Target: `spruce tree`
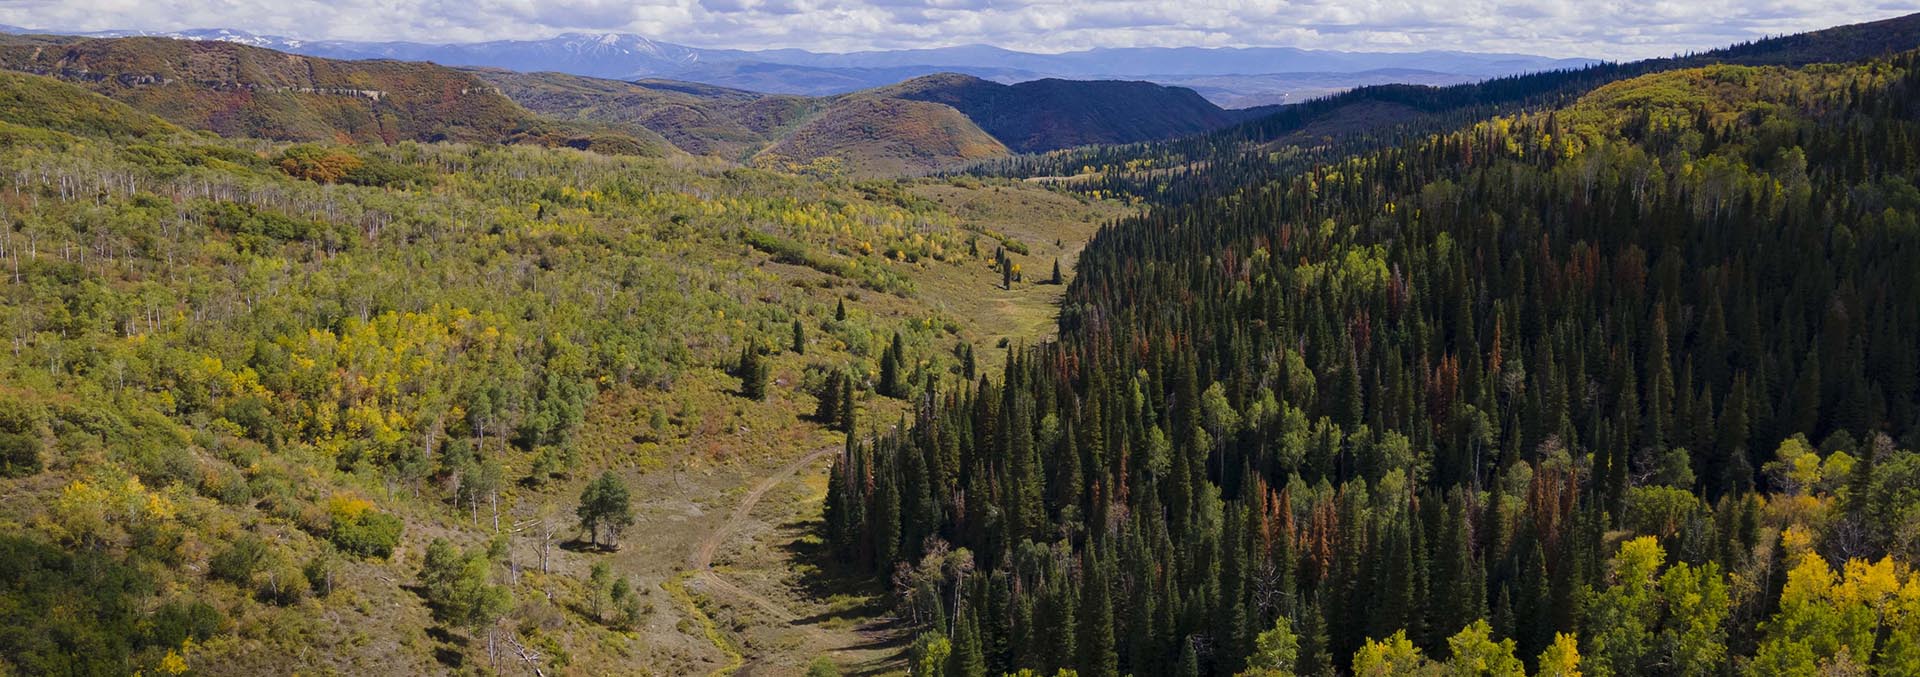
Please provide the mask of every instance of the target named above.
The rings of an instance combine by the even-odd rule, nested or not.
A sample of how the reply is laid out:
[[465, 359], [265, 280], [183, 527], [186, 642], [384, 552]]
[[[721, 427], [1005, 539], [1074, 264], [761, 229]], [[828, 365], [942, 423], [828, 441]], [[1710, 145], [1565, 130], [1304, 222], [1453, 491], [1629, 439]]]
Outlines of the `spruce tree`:
[[1201, 677], [1199, 657], [1194, 645], [1193, 638], [1190, 637], [1181, 642], [1182, 648], [1176, 674], [1180, 677]]
[[1675, 385], [1668, 348], [1668, 326], [1663, 306], [1656, 305], [1649, 357], [1647, 362], [1650, 378], [1647, 382], [1647, 393], [1644, 399], [1647, 415], [1647, 430], [1644, 441], [1656, 457], [1668, 450], [1674, 425]]
[[880, 364], [880, 372], [878, 389], [881, 395], [897, 399], [907, 397], [904, 375], [902, 372], [904, 357], [904, 346], [902, 336], [895, 331], [890, 345], [883, 352]]
[[814, 417], [816, 421], [833, 429], [840, 429], [842, 421], [841, 406], [846, 377], [843, 371], [836, 369], [830, 372], [817, 397], [817, 404]]
[[841, 379], [840, 397], [841, 402], [837, 410], [838, 418], [838, 425], [837, 429], [850, 435], [855, 432], [857, 417], [857, 404], [853, 381], [851, 377]]
[[760, 401], [766, 398], [769, 369], [756, 346], [750, 342], [743, 350], [737, 365], [736, 374], [741, 380], [741, 395], [751, 400]]
[[1119, 674], [1113, 624], [1113, 611], [1107, 572], [1111, 560], [1100, 556], [1090, 548], [1083, 564], [1083, 589], [1081, 594], [1079, 631], [1080, 653], [1078, 660], [1079, 674], [1088, 677], [1115, 677]]
[[1748, 457], [1749, 423], [1747, 375], [1742, 372], [1735, 376], [1732, 386], [1722, 407], [1716, 443], [1720, 462], [1720, 469], [1717, 495], [1740, 492], [1751, 488], [1753, 467]]
[[957, 627], [947, 673], [948, 677], [986, 677], [988, 671], [975, 615], [970, 611], [962, 613]]

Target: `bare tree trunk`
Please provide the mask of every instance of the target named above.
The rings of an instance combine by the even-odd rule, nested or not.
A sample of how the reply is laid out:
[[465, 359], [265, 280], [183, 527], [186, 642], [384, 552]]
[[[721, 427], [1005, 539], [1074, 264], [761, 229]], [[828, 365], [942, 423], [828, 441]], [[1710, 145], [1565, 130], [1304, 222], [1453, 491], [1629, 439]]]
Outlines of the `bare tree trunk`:
[[551, 522], [543, 519], [541, 526], [542, 532], [540, 563], [542, 574], [550, 574], [549, 562], [550, 556], [550, 551], [554, 533], [553, 527]]
[[544, 673], [539, 666], [540, 661], [544, 658], [537, 650], [528, 648], [510, 633], [505, 639], [506, 643], [513, 649], [526, 664], [527, 668], [537, 677], [544, 677]]
[[495, 645], [495, 624], [489, 623], [487, 632], [489, 665], [491, 670], [496, 674], [498, 674]]

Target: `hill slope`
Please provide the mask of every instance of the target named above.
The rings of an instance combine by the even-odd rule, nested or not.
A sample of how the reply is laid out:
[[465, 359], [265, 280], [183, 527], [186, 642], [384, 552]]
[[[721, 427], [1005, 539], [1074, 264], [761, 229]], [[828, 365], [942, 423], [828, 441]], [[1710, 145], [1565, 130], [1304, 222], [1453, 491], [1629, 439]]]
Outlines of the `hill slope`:
[[954, 107], [1016, 152], [1040, 152], [1076, 146], [1157, 140], [1209, 131], [1233, 122], [1237, 118], [1190, 90], [1137, 81], [1083, 81], [1044, 79], [1005, 85], [966, 75], [948, 73], [918, 78], [869, 92], [874, 95], [940, 103]]
[[768, 145], [780, 131], [821, 108], [823, 101], [799, 97], [768, 95], [707, 85], [665, 81], [627, 82], [554, 73], [520, 73], [498, 70], [476, 70], [472, 73], [531, 111], [559, 119], [615, 126], [626, 130], [643, 129], [660, 136], [689, 153], [738, 160]]
[[1006, 156], [1008, 148], [954, 108], [936, 103], [851, 94], [837, 99], [758, 155], [760, 160], [805, 162], [820, 158], [838, 158], [847, 162], [850, 170], [862, 175], [894, 175], [919, 173]]
[[84, 136], [125, 137], [141, 137], [180, 131], [177, 127], [158, 118], [79, 87], [50, 78], [14, 72], [0, 71], [0, 121], [21, 126]]
[[1809, 676], [1831, 668], [1913, 675], [1920, 627], [1920, 484], [1920, 98], [1920, 50], [1859, 64], [1697, 67], [1611, 82], [1569, 102], [1298, 165], [1279, 176], [1208, 164], [1170, 181], [1215, 180], [1220, 191], [1157, 207], [1103, 229], [1086, 248], [1059, 309], [1059, 340], [1009, 354], [1004, 379], [962, 383], [934, 397], [910, 425], [849, 446], [836, 460], [819, 535], [843, 565], [898, 584], [902, 618], [921, 618], [919, 647], [942, 641], [995, 674], [1034, 664], [1102, 674], [1524, 674], [1535, 656], [1538, 675], [1740, 674]]
[[[733, 548], [782, 554], [779, 532], [745, 529], [714, 556], [722, 566], [696, 582], [682, 576], [697, 541], [731, 523], [738, 488], [839, 439], [813, 416], [828, 376], [866, 383], [886, 346], [905, 346], [913, 388], [974, 369], [970, 354], [1043, 318], [1059, 286], [1022, 283], [1003, 290], [985, 252], [1019, 248], [1007, 257], [1037, 271], [1120, 210], [1010, 183], [825, 180], [713, 163], [484, 144], [294, 144], [186, 133], [117, 101], [50, 78], [0, 71], [0, 324], [9, 340], [0, 353], [0, 674], [473, 674], [537, 666], [547, 674], [709, 674], [742, 653], [795, 666], [838, 648], [885, 663], [898, 647], [850, 627], [810, 629], [763, 619], [708, 583], [724, 576], [754, 587]], [[632, 489], [633, 528], [616, 552], [575, 542], [574, 507], [584, 485], [607, 472]], [[771, 591], [808, 614], [858, 615], [870, 589], [816, 598], [797, 583]], [[750, 400], [730, 372], [745, 345], [765, 351], [766, 387]], [[465, 608], [436, 575], [451, 560], [488, 603]], [[880, 421], [906, 415], [905, 401], [850, 393], [848, 404]], [[817, 515], [817, 504], [782, 489], [773, 527]], [[792, 578], [805, 567], [780, 558], [764, 568]]]
[[[1132, 174], [1123, 168], [1145, 164], [1156, 167], [1227, 166], [1226, 172], [1260, 172], [1272, 176], [1294, 171], [1313, 158], [1329, 158], [1454, 128], [1491, 115], [1565, 105], [1601, 85], [1647, 74], [1712, 64], [1787, 65], [1857, 61], [1920, 48], [1920, 14], [1761, 40], [1693, 55], [1526, 74], [1450, 86], [1392, 84], [1363, 87], [1299, 104], [1248, 109], [1246, 121], [1211, 132], [1163, 142], [1064, 153], [1042, 158], [1024, 158], [1006, 165], [982, 168], [981, 172], [1026, 177], [1065, 177], [1091, 165], [1098, 175], [1075, 179], [1079, 185], [1096, 190], [1159, 194], [1166, 185], [1161, 173]], [[1240, 184], [1214, 170], [1174, 188], [1180, 199], [1200, 199]]]
[[346, 62], [292, 55], [225, 42], [149, 38], [48, 40], [15, 38], [0, 41], [0, 67], [68, 80], [186, 126], [226, 135], [295, 140], [330, 140], [391, 143], [403, 140], [497, 141], [526, 128], [532, 119], [528, 113], [478, 79], [452, 69], [425, 64], [374, 61]]
[[956, 73], [936, 74], [854, 94], [815, 98], [764, 94], [707, 85], [657, 80], [626, 82], [560, 74], [477, 70], [471, 72], [532, 111], [561, 119], [652, 131], [688, 152], [737, 160], [770, 149], [768, 156], [803, 162], [822, 157], [840, 157], [856, 172], [870, 175], [935, 170], [1018, 152], [1036, 152], [1082, 145], [1156, 140], [1208, 131], [1231, 123], [1237, 118], [1189, 90], [1140, 82], [1039, 80], [1010, 86]]
[[[122, 30], [87, 33], [88, 37], [154, 36], [227, 41], [323, 58], [427, 61], [454, 66], [500, 68], [524, 72], [558, 72], [611, 79], [672, 78], [771, 93], [828, 96], [883, 86], [913, 77], [944, 72], [958, 72], [1008, 83], [1044, 78], [1145, 80], [1168, 85], [1209, 84], [1203, 92], [1221, 106], [1240, 101], [1268, 103], [1306, 99], [1309, 93], [1341, 90], [1378, 81], [1364, 71], [1416, 68], [1436, 72], [1421, 81], [1463, 82], [1511, 74], [1597, 64], [1591, 59], [1556, 59], [1529, 55], [1443, 51], [1377, 52], [1271, 48], [1108, 48], [1041, 54], [981, 45], [821, 54], [799, 49], [748, 50], [695, 48], [622, 33], [569, 33], [548, 38], [445, 44], [291, 39], [230, 29], [212, 28], [158, 33]], [[47, 32], [1, 27], [4, 32]]]

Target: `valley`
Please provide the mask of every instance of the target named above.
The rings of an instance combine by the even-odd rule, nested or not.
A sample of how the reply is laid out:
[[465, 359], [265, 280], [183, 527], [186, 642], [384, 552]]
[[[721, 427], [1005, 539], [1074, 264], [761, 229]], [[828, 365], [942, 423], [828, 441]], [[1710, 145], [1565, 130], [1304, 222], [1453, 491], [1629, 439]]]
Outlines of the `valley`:
[[[1501, 52], [1132, 47], [1034, 54], [977, 46], [828, 53], [697, 49], [620, 34], [452, 44], [290, 40], [236, 32], [0, 36], [0, 675], [502, 674], [1330, 677], [1914, 674], [1920, 661], [1920, 304], [1920, 119], [1920, 14], [1632, 62], [1561, 61]], [[1228, 110], [1216, 97], [1256, 97], [1313, 85], [1314, 99]], [[1160, 73], [1158, 80], [1028, 77]], [[1416, 57], [1459, 72], [1398, 69]]]

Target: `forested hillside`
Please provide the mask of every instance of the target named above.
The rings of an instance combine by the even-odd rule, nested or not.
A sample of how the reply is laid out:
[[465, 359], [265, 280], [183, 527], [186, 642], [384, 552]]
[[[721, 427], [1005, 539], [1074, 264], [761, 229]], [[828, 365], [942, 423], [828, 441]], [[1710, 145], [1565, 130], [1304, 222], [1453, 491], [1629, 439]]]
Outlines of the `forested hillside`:
[[951, 105], [1016, 152], [1042, 152], [1062, 148], [1166, 139], [1202, 133], [1226, 126], [1239, 116], [1219, 108], [1189, 89], [1166, 87], [1147, 82], [1108, 81], [1032, 80], [1009, 85], [960, 74], [946, 73], [917, 78], [875, 90], [879, 95]]
[[1344, 157], [1306, 157], [1270, 179], [1203, 166], [1170, 204], [1104, 229], [1088, 247], [1061, 307], [1059, 340], [1008, 352], [1004, 377], [924, 394], [905, 429], [851, 440], [834, 465], [822, 534], [846, 566], [892, 580], [903, 616], [922, 630], [909, 658], [920, 674], [1288, 674], [1883, 674], [1920, 671], [1920, 371], [1920, 70], [1912, 53], [1859, 65], [1717, 66], [1640, 77], [1600, 87], [1558, 107], [1495, 118]]
[[[1030, 282], [993, 294], [1003, 267], [1057, 250], [1042, 223], [1074, 238], [1109, 213], [1078, 199], [1006, 184], [841, 181], [685, 159], [648, 159], [489, 143], [300, 144], [189, 133], [154, 116], [48, 77], [0, 73], [0, 536], [0, 674], [468, 673], [537, 667], [547, 674], [710, 671], [735, 651], [709, 618], [730, 612], [678, 576], [687, 554], [652, 549], [679, 533], [699, 533], [734, 500], [723, 480], [821, 448], [828, 424], [897, 410], [866, 391], [882, 375], [890, 388], [928, 388], [947, 373], [970, 373], [973, 342], [985, 348], [1006, 328], [949, 310], [977, 299], [1040, 305], [1048, 292]], [[634, 522], [678, 522], [613, 552]], [[819, 399], [832, 399], [832, 420], [814, 421]], [[990, 200], [1002, 213], [963, 206]]]
[[1246, 121], [1210, 133], [1154, 142], [1079, 148], [984, 163], [970, 170], [978, 174], [1067, 179], [1079, 190], [1149, 197], [1161, 203], [1214, 197], [1247, 184], [1280, 179], [1312, 164], [1444, 133], [1492, 116], [1567, 105], [1598, 86], [1647, 74], [1716, 64], [1789, 65], [1855, 61], [1884, 57], [1920, 47], [1920, 13], [1906, 16], [1765, 39], [1695, 54], [1500, 77], [1474, 83], [1439, 87], [1408, 84], [1371, 85], [1294, 105], [1264, 107], [1240, 112]]

